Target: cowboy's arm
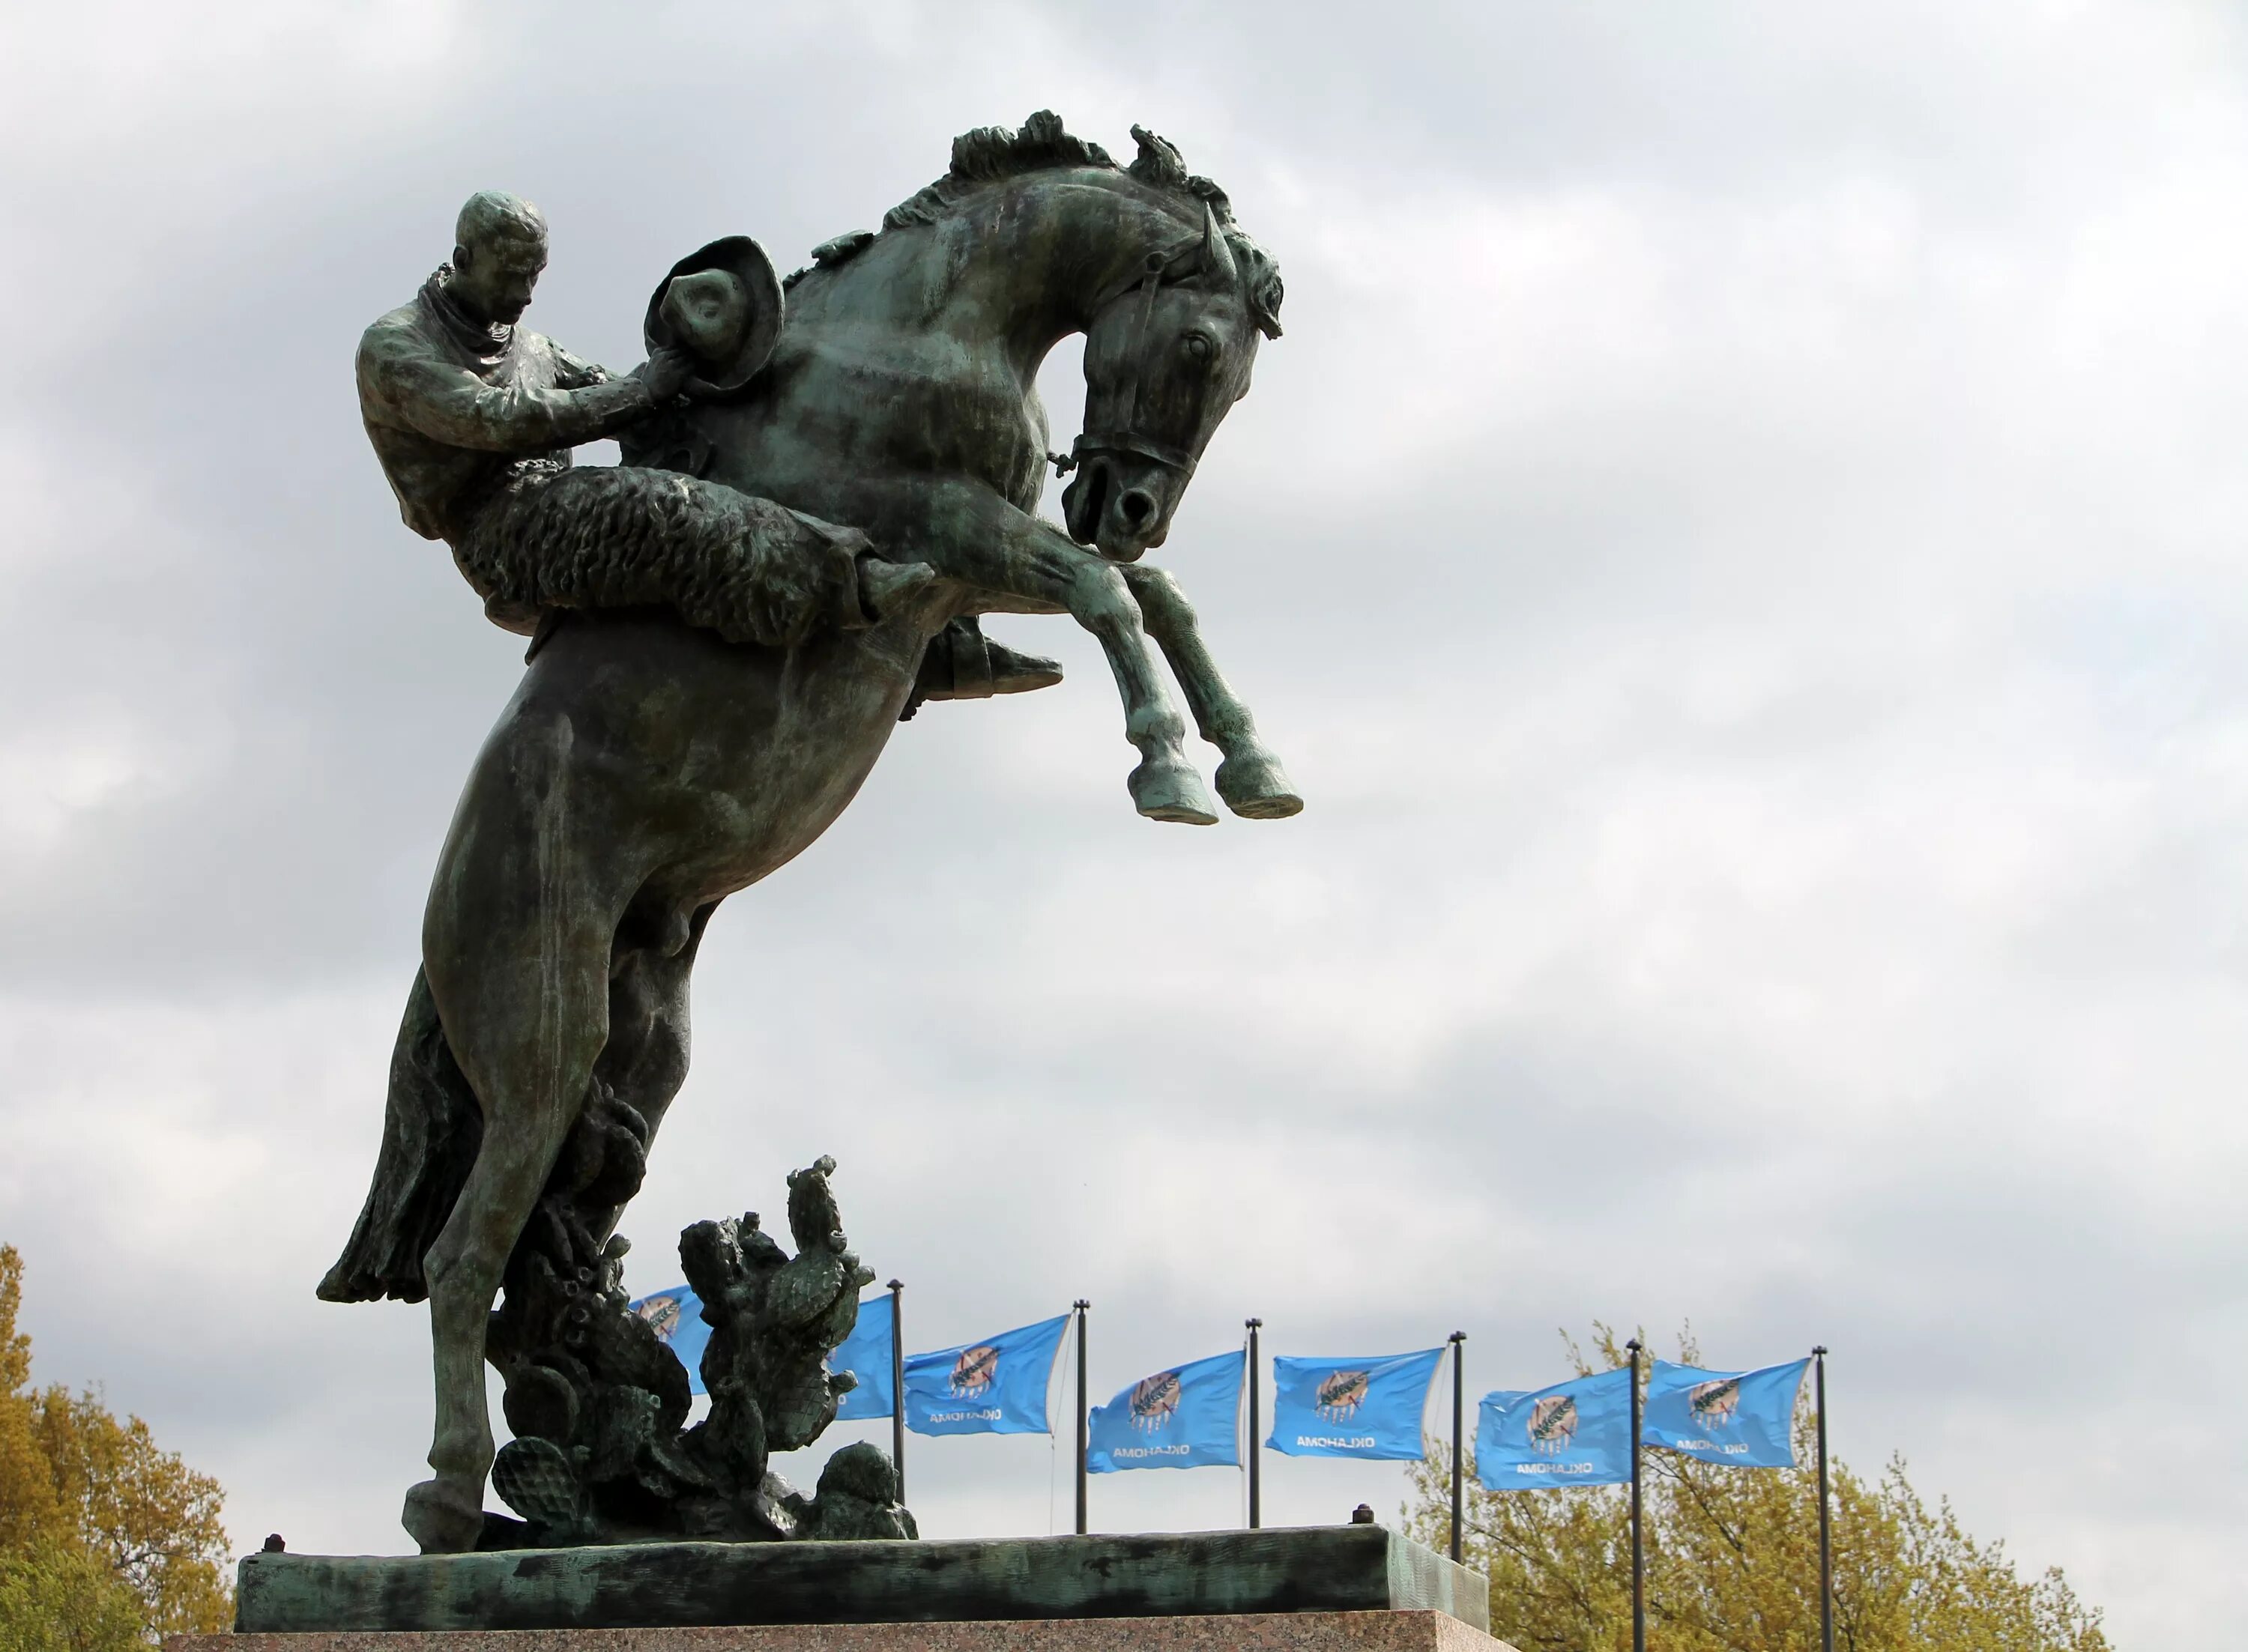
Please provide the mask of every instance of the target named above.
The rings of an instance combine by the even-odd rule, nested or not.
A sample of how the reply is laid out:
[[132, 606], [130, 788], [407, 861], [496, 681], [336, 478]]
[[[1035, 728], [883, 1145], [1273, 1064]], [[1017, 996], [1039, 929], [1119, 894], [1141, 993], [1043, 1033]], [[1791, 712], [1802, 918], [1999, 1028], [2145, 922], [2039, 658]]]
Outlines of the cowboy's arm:
[[637, 378], [609, 380], [570, 388], [489, 384], [407, 334], [367, 339], [359, 361], [362, 401], [370, 411], [380, 410], [387, 421], [449, 446], [509, 454], [531, 454], [574, 446], [613, 435], [648, 415], [656, 404], [648, 388]]
[[550, 340], [549, 345], [558, 370], [557, 387], [565, 390], [575, 390], [614, 381], [615, 376], [602, 366], [586, 360]]

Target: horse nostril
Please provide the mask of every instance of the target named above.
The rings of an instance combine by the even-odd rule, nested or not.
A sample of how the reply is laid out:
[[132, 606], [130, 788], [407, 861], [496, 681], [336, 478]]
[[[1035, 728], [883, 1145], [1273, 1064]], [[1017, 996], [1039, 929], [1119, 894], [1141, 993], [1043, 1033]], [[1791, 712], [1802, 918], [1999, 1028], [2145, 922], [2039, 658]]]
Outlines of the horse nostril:
[[1151, 495], [1141, 489], [1125, 491], [1119, 498], [1118, 506], [1127, 524], [1135, 530], [1145, 524], [1154, 514], [1155, 502]]

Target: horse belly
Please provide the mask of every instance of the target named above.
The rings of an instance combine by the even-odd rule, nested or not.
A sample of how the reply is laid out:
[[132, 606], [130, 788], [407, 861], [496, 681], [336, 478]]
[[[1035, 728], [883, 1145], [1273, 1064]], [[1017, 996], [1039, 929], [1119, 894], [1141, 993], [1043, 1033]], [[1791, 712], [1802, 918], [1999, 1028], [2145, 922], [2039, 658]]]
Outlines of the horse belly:
[[820, 637], [790, 651], [734, 645], [662, 614], [573, 617], [538, 655], [511, 710], [531, 726], [565, 717], [572, 731], [573, 813], [615, 874], [606, 881], [634, 901], [689, 911], [760, 881], [806, 849], [847, 807], [887, 744], [910, 686], [929, 627], [918, 614], [895, 616], [865, 632]]

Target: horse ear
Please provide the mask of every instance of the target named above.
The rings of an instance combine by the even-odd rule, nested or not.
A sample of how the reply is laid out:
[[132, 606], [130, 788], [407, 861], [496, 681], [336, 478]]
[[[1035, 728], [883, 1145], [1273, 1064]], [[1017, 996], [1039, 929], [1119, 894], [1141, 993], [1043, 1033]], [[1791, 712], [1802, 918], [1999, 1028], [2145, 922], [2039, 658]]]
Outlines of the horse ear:
[[1205, 201], [1205, 230], [1203, 252], [1203, 268], [1218, 278], [1223, 288], [1230, 290], [1239, 286], [1240, 274], [1230, 247], [1210, 204]]

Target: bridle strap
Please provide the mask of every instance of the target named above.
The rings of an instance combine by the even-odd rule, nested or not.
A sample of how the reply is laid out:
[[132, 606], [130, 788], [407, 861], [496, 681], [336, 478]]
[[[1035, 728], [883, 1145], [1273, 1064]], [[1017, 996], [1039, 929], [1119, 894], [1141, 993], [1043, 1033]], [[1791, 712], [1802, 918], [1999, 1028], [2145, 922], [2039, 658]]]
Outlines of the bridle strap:
[[1105, 452], [1130, 456], [1151, 461], [1180, 473], [1182, 483], [1192, 476], [1198, 461], [1187, 450], [1137, 435], [1131, 428], [1136, 415], [1148, 335], [1158, 291], [1174, 267], [1188, 261], [1199, 250], [1199, 242], [1191, 242], [1170, 253], [1153, 252], [1148, 255], [1142, 276], [1107, 302], [1127, 297], [1136, 287], [1141, 296], [1128, 351], [1132, 374], [1125, 388], [1119, 431], [1086, 432], [1077, 437], [1066, 463], [1060, 456], [1048, 455], [1059, 476], [1076, 468], [1086, 456]]
[[1182, 478], [1191, 476], [1198, 462], [1184, 449], [1129, 433], [1087, 432], [1075, 439], [1066, 468], [1073, 469], [1088, 454], [1115, 453], [1147, 459], [1180, 472]]
[[1149, 254], [1146, 276], [1140, 285], [1142, 295], [1129, 352], [1133, 372], [1126, 391], [1121, 423], [1127, 431], [1130, 430], [1135, 420], [1138, 396], [1143, 369], [1147, 335], [1167, 262], [1161, 254]]

